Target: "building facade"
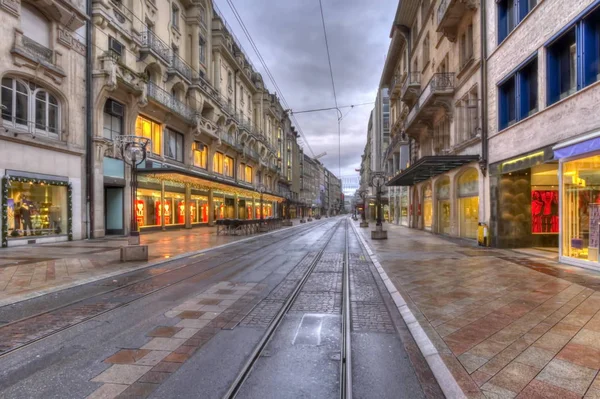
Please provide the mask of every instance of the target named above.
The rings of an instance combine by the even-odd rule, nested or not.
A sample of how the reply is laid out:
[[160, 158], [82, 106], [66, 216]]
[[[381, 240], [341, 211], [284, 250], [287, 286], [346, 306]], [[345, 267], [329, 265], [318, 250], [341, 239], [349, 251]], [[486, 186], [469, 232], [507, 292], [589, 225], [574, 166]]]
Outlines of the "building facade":
[[577, 1], [569, 0], [530, 1], [518, 8], [513, 2], [487, 0], [486, 5], [488, 63], [487, 86], [490, 176], [491, 222], [492, 244], [501, 247], [541, 247], [559, 252], [561, 261], [585, 267], [600, 268], [598, 253], [598, 236], [600, 192], [599, 152], [600, 121], [596, 111], [600, 102], [600, 46], [600, 2], [592, 0]]
[[81, 90], [85, 80], [86, 66], [85, 23], [87, 19], [84, 3], [76, 3], [66, 0], [55, 0], [46, 2], [7, 1], [0, 4], [1, 30], [4, 39], [0, 45], [1, 104], [0, 135], [0, 171], [1, 181], [0, 200], [2, 213], [0, 239], [1, 247], [39, 243], [43, 243], [83, 238], [86, 228], [85, 193], [86, 99]]
[[[300, 170], [297, 136], [277, 97], [269, 92], [225, 20], [210, 0], [193, 2], [173, 0], [169, 2], [114, 2], [94, 1], [92, 15], [94, 26], [94, 162], [94, 237], [106, 234], [126, 234], [134, 221], [142, 231], [146, 230], [211, 225], [217, 220], [227, 218], [248, 219], [283, 215], [283, 202], [298, 197], [300, 186], [291, 182]], [[132, 169], [122, 155], [128, 140], [148, 139], [147, 160], [136, 168], [137, 197], [130, 201]]]
[[[485, 145], [487, 140], [482, 140], [482, 123], [483, 64], [480, 41], [482, 26], [482, 10], [478, 1], [452, 1], [408, 0], [399, 3], [391, 34], [391, 42], [381, 80], [381, 86], [389, 89], [393, 148], [386, 154], [390, 179], [387, 186], [406, 187], [408, 214], [405, 222], [408, 226], [446, 235], [473, 239], [477, 237], [478, 225], [488, 219], [485, 204], [486, 179]], [[400, 223], [402, 216], [402, 190], [399, 190], [396, 209], [400, 208]], [[404, 164], [402, 149], [408, 141], [408, 162]]]

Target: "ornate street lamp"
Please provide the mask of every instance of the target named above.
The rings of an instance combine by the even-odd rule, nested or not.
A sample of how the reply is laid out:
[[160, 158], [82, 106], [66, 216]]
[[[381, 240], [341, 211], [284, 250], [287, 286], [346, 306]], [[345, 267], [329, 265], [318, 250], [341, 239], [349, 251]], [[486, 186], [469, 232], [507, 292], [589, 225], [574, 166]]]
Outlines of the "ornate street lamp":
[[368, 196], [368, 190], [364, 189], [361, 189], [358, 193], [363, 202], [363, 206], [361, 214], [361, 220], [360, 227], [369, 227], [369, 225], [366, 219], [366, 213], [365, 215], [367, 203], [366, 205], [366, 200]]
[[147, 154], [147, 147], [151, 140], [145, 137], [126, 135], [117, 136], [116, 140], [121, 152], [121, 156], [125, 163], [131, 167], [131, 214], [130, 239], [128, 243], [138, 245], [140, 243], [138, 227], [136, 206], [137, 194], [137, 167], [146, 160]]
[[371, 183], [373, 187], [376, 191], [376, 203], [377, 213], [376, 230], [372, 231], [371, 235], [372, 239], [387, 239], [387, 231], [382, 230], [382, 207], [381, 194], [382, 188], [386, 180], [384, 172], [373, 172], [371, 176]]

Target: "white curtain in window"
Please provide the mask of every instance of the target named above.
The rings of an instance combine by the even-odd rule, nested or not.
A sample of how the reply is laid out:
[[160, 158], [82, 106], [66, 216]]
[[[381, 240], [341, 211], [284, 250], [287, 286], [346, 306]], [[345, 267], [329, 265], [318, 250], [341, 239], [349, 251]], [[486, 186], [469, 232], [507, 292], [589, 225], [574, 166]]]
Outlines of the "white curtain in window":
[[50, 23], [40, 12], [26, 4], [22, 2], [21, 9], [21, 28], [25, 36], [50, 49]]

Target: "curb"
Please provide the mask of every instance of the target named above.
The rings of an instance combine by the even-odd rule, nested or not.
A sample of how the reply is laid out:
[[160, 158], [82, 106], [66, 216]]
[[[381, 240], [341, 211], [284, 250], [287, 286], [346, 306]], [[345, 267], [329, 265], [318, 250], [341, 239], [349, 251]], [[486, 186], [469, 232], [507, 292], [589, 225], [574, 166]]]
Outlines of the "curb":
[[434, 345], [409, 308], [401, 294], [396, 288], [391, 280], [379, 262], [367, 241], [365, 240], [361, 231], [357, 229], [353, 222], [351, 224], [353, 228], [384, 283], [396, 306], [419, 348], [426, 360], [440, 387], [447, 398], [466, 399], [467, 397], [462, 390], [441, 357]]
[[[239, 243], [249, 241], [257, 238], [274, 234], [283, 231], [296, 228], [302, 226], [306, 226], [306, 224], [300, 224], [289, 227], [286, 227], [257, 235], [200, 250], [183, 253], [166, 259], [159, 259], [125, 270], [120, 270], [80, 280], [76, 282], [22, 295], [16, 300], [11, 298], [0, 300], [0, 308], [12, 305], [42, 296], [58, 292], [64, 290], [80, 286], [101, 280], [117, 276], [147, 268], [164, 264], [190, 257], [196, 256], [203, 253], [222, 248]], [[174, 270], [187, 265], [183, 265], [172, 270]], [[117, 246], [114, 250], [118, 250]]]

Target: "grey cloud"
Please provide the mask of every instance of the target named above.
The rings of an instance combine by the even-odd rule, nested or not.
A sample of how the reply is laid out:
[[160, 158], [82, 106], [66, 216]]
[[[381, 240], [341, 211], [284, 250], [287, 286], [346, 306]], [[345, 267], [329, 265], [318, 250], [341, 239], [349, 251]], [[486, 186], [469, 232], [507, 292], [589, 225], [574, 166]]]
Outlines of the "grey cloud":
[[[324, 41], [318, 0], [233, 0], [237, 9], [283, 93], [290, 107], [295, 110], [309, 109], [333, 106], [334, 102]], [[398, 0], [323, 0], [323, 4], [339, 105], [356, 104], [375, 100], [376, 91], [389, 43], [389, 33]], [[315, 154], [327, 151], [328, 155], [320, 160], [334, 173], [338, 174], [338, 154], [337, 115], [335, 111], [295, 115]], [[360, 167], [360, 157], [365, 145], [367, 125], [371, 106], [362, 106], [351, 110], [342, 122], [342, 175], [355, 175], [354, 169]], [[217, 4], [256, 66], [262, 72], [262, 68], [225, 1], [217, 0]], [[269, 80], [264, 73], [265, 82], [271, 87]], [[342, 109], [345, 114], [350, 109]]]

